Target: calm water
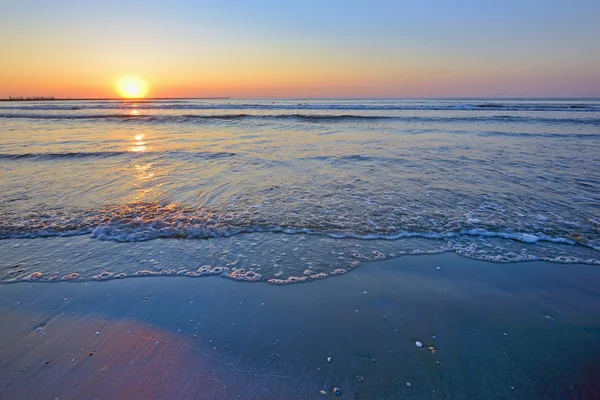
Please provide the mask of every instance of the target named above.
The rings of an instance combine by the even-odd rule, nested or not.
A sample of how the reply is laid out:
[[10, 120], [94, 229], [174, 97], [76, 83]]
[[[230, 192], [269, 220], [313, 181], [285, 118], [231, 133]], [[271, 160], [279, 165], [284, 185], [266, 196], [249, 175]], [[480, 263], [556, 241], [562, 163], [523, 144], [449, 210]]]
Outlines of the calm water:
[[299, 100], [291, 101], [223, 100], [162, 101], [0, 102], [0, 281], [36, 278], [46, 280], [76, 272], [81, 279], [160, 274], [224, 274], [240, 280], [306, 280], [346, 271], [367, 260], [413, 254], [452, 251], [468, 257], [501, 262], [531, 260], [600, 264], [600, 101], [579, 100], [559, 101], [439, 100]]

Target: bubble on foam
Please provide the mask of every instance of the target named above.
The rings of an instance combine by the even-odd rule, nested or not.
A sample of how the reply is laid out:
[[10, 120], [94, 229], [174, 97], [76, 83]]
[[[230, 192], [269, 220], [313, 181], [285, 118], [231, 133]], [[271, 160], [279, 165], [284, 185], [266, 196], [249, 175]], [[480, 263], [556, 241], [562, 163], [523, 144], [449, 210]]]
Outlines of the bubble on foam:
[[34, 281], [38, 280], [42, 277], [42, 273], [38, 271], [36, 272], [34, 272], [22, 278], [23, 281]]
[[61, 278], [62, 281], [69, 281], [78, 279], [80, 275], [77, 273], [73, 273], [66, 275]]
[[114, 274], [110, 272], [106, 271], [104, 271], [99, 274], [95, 275], [90, 278], [93, 280], [102, 281], [111, 279], [112, 278]]
[[278, 285], [284, 285], [290, 283], [286, 280], [285, 280], [273, 278], [274, 279], [268, 279], [267, 282], [271, 284]]
[[275, 278], [267, 280], [268, 283], [276, 285], [285, 285], [297, 283], [302, 283], [307, 282], [312, 280], [325, 279], [330, 275], [326, 273], [317, 273], [311, 275], [299, 277], [291, 276], [284, 280]]
[[211, 274], [221, 274], [226, 273], [230, 270], [229, 269], [228, 267], [223, 267], [219, 266], [211, 269]]
[[386, 258], [385, 254], [377, 250], [373, 250], [372, 252], [373, 256], [373, 259], [377, 260], [384, 259]]
[[326, 273], [319, 273], [311, 275], [308, 277], [312, 280], [323, 279], [328, 277], [329, 275]]
[[160, 271], [159, 274], [165, 276], [170, 276], [177, 275], [177, 271], [173, 269], [164, 269]]
[[251, 282], [258, 281], [262, 280], [262, 276], [259, 274], [251, 270], [247, 271], [243, 270], [244, 269], [241, 269], [237, 270], [233, 270], [229, 276], [232, 279], [242, 281], [247, 281]]
[[140, 277], [155, 276], [159, 275], [159, 273], [155, 271], [145, 270], [141, 270], [133, 273], [131, 276], [136, 277]]
[[224, 267], [220, 266], [214, 267], [207, 265], [203, 265], [195, 271], [190, 271], [184, 270], [187, 271], [183, 275], [190, 277], [196, 277], [216, 275], [223, 275], [227, 276], [229, 269], [228, 267]]
[[273, 284], [279, 285], [283, 285], [297, 283], [301, 283], [309, 281], [309, 277], [305, 276], [299, 277], [293, 276], [289, 276], [286, 280], [278, 279], [270, 279], [266, 282]]
[[198, 274], [201, 275], [210, 275], [212, 271], [212, 267], [208, 265], [202, 265], [197, 271]]
[[300, 283], [308, 281], [308, 277], [303, 276], [301, 277], [291, 276], [287, 279], [289, 283]]

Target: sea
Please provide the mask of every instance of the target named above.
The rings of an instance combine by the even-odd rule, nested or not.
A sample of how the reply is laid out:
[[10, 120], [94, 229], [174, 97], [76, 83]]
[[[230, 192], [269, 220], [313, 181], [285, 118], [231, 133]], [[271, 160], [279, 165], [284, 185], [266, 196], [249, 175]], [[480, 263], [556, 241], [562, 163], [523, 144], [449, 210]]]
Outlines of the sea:
[[284, 284], [305, 282], [346, 273], [368, 261], [413, 255], [451, 252], [470, 258], [502, 263], [542, 260], [557, 263], [600, 264], [600, 99], [293, 99], [287, 100], [175, 99], [171, 100], [0, 101], [0, 283], [103, 280], [150, 276], [198, 277], [216, 275], [237, 280]]

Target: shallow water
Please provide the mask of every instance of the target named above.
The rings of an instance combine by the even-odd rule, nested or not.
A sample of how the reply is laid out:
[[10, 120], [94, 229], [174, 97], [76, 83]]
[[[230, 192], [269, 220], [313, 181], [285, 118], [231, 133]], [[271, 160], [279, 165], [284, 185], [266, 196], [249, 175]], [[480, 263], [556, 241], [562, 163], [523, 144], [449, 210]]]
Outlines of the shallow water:
[[319, 278], [353, 268], [366, 260], [413, 254], [453, 251], [468, 257], [500, 262], [530, 260], [600, 264], [600, 101], [580, 100], [176, 100], [160, 101], [0, 102], [0, 280], [5, 282], [39, 277], [40, 281], [77, 272], [78, 279], [111, 278], [121, 273], [206, 275], [220, 273], [239, 279], [270, 280], [275, 283]]

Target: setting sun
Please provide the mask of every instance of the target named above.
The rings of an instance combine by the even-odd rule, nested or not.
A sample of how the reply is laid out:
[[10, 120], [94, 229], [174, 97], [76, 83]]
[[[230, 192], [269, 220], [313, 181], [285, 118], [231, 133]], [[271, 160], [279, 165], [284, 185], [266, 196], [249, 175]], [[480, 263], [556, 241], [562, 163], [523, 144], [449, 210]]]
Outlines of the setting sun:
[[116, 87], [118, 92], [122, 97], [129, 98], [139, 98], [144, 97], [148, 90], [148, 86], [146, 82], [140, 78], [135, 76], [129, 76], [123, 78], [117, 82]]

